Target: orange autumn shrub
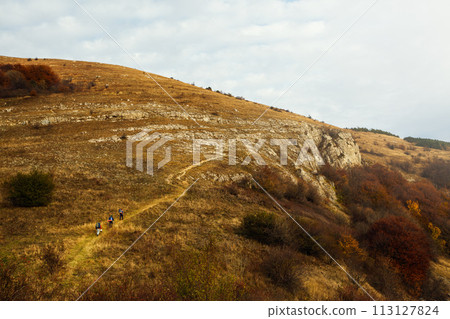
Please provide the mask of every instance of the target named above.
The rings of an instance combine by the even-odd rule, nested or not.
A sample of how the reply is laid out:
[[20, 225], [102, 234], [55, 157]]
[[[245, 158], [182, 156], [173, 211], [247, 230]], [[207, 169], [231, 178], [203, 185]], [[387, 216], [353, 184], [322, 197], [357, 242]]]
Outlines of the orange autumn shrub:
[[66, 92], [75, 90], [75, 85], [71, 83], [71, 80], [67, 80], [61, 81], [58, 75], [47, 65], [33, 65], [11, 64], [0, 64], [0, 97], [11, 97], [27, 95], [27, 94], [35, 96], [39, 93], [48, 92]]
[[366, 257], [366, 252], [362, 249], [360, 248], [359, 243], [357, 240], [350, 235], [342, 235], [340, 241], [339, 239], [339, 244], [343, 251], [345, 257], [346, 256], [355, 256], [359, 258], [364, 260], [367, 256]]
[[375, 209], [396, 209], [401, 206], [399, 201], [396, 199], [383, 182], [384, 180], [379, 177], [380, 165], [375, 165], [372, 167], [357, 167], [350, 169], [347, 173], [347, 178], [343, 179], [343, 183], [337, 185], [341, 197], [344, 203], [347, 206], [354, 204], [372, 208]]

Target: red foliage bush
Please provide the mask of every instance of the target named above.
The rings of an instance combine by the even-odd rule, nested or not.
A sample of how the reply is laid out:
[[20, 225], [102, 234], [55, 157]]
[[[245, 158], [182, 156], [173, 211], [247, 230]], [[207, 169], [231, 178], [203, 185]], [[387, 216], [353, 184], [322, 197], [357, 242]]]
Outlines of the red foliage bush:
[[56, 92], [65, 92], [69, 90], [73, 90], [73, 86], [64, 82], [61, 82], [58, 76], [49, 66], [44, 65], [0, 64], [0, 97], [5, 97], [22, 96], [28, 94], [34, 90], [36, 93], [39, 92], [51, 91]]
[[422, 285], [426, 278], [430, 263], [431, 255], [427, 237], [424, 231], [404, 217], [390, 216], [379, 220], [372, 225], [367, 235], [370, 249], [391, 259], [394, 267], [401, 275], [405, 282], [413, 289], [415, 293], [419, 293]]
[[397, 198], [404, 193], [404, 188], [408, 183], [399, 172], [391, 170], [379, 164], [375, 164], [366, 168], [369, 172], [376, 176], [378, 180], [386, 189], [392, 195]]
[[7, 88], [14, 90], [26, 89], [29, 87], [29, 83], [28, 83], [26, 78], [25, 77], [21, 72], [14, 70], [9, 70], [4, 74], [7, 76], [8, 80], [8, 86]]
[[357, 167], [352, 169], [347, 172], [347, 179], [344, 179], [344, 183], [338, 186], [340, 189], [341, 196], [344, 202], [348, 206], [354, 204], [361, 205], [375, 209], [396, 209], [401, 206], [400, 204], [386, 186], [390, 186], [389, 182], [385, 182], [389, 177], [380, 174], [381, 168], [376, 165], [371, 167]]
[[1, 69], [0, 72], [0, 88], [7, 88], [9, 85], [9, 79], [6, 75]]
[[337, 183], [343, 183], [346, 177], [346, 174], [345, 170], [341, 169], [337, 169], [326, 163], [326, 165], [321, 166], [320, 173], [324, 176], [331, 181]]
[[[376, 220], [372, 217], [384, 217], [387, 215], [404, 215], [409, 214], [406, 209], [407, 201], [414, 201], [418, 203], [421, 210], [422, 218], [421, 222], [425, 229], [429, 228], [427, 223], [431, 222], [442, 230], [442, 238], [448, 242], [450, 238], [450, 234], [449, 223], [447, 222], [450, 211], [448, 200], [442, 192], [436, 189], [432, 183], [426, 180], [413, 183], [406, 181], [401, 174], [391, 170], [381, 165], [377, 164], [372, 166], [356, 167], [346, 171], [340, 171], [330, 167], [322, 168], [322, 174], [335, 182], [339, 197], [348, 208], [354, 222], [360, 224], [359, 226], [362, 230]], [[364, 216], [367, 208], [372, 209], [372, 216]]]
[[410, 200], [417, 201], [420, 205], [423, 214], [428, 218], [433, 218], [434, 214], [439, 214], [440, 209], [443, 199], [442, 194], [435, 188], [431, 182], [427, 181], [421, 181], [409, 185], [407, 189], [407, 195], [403, 198], [404, 200], [408, 199]]

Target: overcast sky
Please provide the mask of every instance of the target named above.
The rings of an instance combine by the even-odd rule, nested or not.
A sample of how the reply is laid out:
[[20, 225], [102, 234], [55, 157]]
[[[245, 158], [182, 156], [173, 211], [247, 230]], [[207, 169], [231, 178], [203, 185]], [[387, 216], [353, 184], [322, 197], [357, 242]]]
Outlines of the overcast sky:
[[[78, 0], [138, 62], [144, 70], [205, 87], [210, 87], [255, 101], [280, 107], [343, 127], [362, 126], [387, 130], [402, 136], [416, 136], [450, 140], [450, 0], [380, 0], [322, 56], [288, 92], [277, 100], [281, 93], [293, 83], [371, 4], [374, 0], [189, 0], [126, 0]], [[0, 55], [23, 57], [39, 57], [71, 59], [104, 62], [140, 68], [72, 0], [1, 0], [0, 5]]]

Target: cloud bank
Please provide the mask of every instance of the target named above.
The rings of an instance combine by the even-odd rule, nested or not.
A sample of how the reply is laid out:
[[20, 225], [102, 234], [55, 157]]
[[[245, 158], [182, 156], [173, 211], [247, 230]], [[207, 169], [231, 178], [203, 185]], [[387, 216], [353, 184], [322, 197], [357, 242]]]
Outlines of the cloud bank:
[[[129, 51], [145, 70], [205, 87], [207, 86], [263, 103], [280, 107], [343, 127], [363, 126], [387, 130], [403, 136], [409, 135], [450, 140], [448, 121], [450, 117], [450, 22], [446, 14], [450, 11], [450, 2], [443, 0], [424, 1], [412, 0], [380, 0], [282, 98], [273, 103], [336, 38], [369, 7], [373, 0], [306, 0], [292, 1], [270, 0], [232, 0], [188, 1], [174, 0], [78, 1]], [[1, 54], [11, 56], [61, 58], [103, 62], [138, 67], [72, 0], [59, 1], [55, 0], [3, 0], [0, 4], [0, 31]]]

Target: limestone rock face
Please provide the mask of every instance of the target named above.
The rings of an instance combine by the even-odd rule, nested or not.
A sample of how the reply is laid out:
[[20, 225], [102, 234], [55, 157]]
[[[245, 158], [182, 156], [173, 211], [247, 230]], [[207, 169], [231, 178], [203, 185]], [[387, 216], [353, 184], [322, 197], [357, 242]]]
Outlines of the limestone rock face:
[[[296, 170], [301, 168], [314, 173], [318, 172], [320, 168], [317, 158], [307, 155], [305, 161], [297, 162], [299, 153], [303, 146], [311, 141], [325, 163], [338, 168], [346, 168], [361, 165], [361, 157], [358, 146], [353, 139], [351, 134], [337, 128], [333, 128], [319, 123], [315, 124], [304, 121], [287, 119], [263, 118], [254, 125], [253, 118], [246, 118], [239, 115], [232, 117], [224, 118], [217, 113], [192, 113], [189, 118], [186, 113], [170, 105], [163, 105], [154, 103], [140, 104], [136, 105], [126, 102], [108, 104], [82, 103], [71, 103], [63, 104], [45, 105], [32, 112], [16, 112], [11, 108], [6, 109], [7, 115], [0, 113], [0, 126], [29, 125], [45, 126], [62, 123], [97, 122], [117, 122], [117, 128], [107, 135], [89, 139], [90, 143], [118, 142], [122, 141], [114, 135], [121, 130], [128, 135], [133, 135], [144, 129], [171, 134], [175, 141], [182, 144], [192, 143], [192, 139], [221, 139], [226, 142], [232, 138], [238, 141], [238, 152], [246, 152], [239, 140], [247, 140], [255, 143], [259, 140], [264, 139], [265, 143], [260, 149], [261, 155], [274, 164], [279, 163], [280, 148], [271, 144], [272, 139], [291, 139], [296, 141], [297, 145], [289, 148], [288, 162], [296, 164]], [[141, 121], [148, 120], [148, 124], [142, 127], [122, 125], [131, 121]], [[202, 130], [192, 119], [201, 124]], [[165, 124], [152, 124], [159, 121]]]
[[[358, 146], [350, 133], [337, 129], [328, 128], [328, 127], [315, 126], [305, 123], [301, 123], [292, 131], [296, 133], [295, 137], [299, 140], [299, 145], [301, 145], [308, 140], [312, 140], [317, 147], [324, 162], [334, 167], [341, 168], [348, 168], [361, 165], [361, 155]], [[316, 172], [320, 167], [315, 162], [305, 163], [304, 166]]]
[[322, 135], [322, 140], [319, 145], [319, 148], [322, 152], [322, 156], [326, 162], [335, 167], [342, 168], [349, 168], [349, 167], [361, 165], [361, 156], [358, 145], [356, 143], [350, 133], [341, 131], [334, 135], [333, 137], [327, 134]]

